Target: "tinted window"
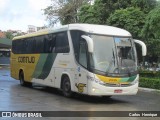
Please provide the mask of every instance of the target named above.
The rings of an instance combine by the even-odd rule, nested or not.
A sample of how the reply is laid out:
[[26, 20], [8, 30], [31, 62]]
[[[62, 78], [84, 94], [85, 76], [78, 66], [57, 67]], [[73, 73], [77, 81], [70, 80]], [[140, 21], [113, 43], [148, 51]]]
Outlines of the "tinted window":
[[71, 32], [71, 36], [74, 50], [76, 60], [78, 61], [79, 59], [79, 51], [80, 47], [79, 49], [80, 44], [81, 36], [85, 34], [86, 33], [81, 31], [75, 30], [71, 30], [73, 31], [69, 31]]
[[62, 33], [57, 33], [56, 36], [56, 45], [55, 52], [58, 53], [68, 53], [69, 51], [69, 45], [68, 41], [67, 32], [60, 32]]
[[15, 39], [12, 43], [12, 49], [13, 53], [19, 54], [23, 54], [40, 53], [50, 53], [54, 52], [59, 53], [68, 53], [69, 51], [69, 45], [68, 41], [67, 32], [60, 32], [62, 33], [57, 33], [45, 35], [39, 36], [28, 38], [16, 40]]
[[45, 41], [45, 46], [46, 52], [53, 53], [51, 52], [55, 52], [56, 36], [55, 34], [50, 34], [48, 35], [47, 36], [47, 37]]
[[25, 45], [24, 49], [25, 48], [24, 54], [25, 52], [26, 54], [29, 53], [35, 53], [36, 50], [35, 45], [36, 47], [36, 43], [33, 37], [32, 38], [28, 38], [24, 40]]
[[35, 36], [36, 44], [36, 53], [43, 53], [44, 51], [44, 36], [37, 36], [36, 38]]

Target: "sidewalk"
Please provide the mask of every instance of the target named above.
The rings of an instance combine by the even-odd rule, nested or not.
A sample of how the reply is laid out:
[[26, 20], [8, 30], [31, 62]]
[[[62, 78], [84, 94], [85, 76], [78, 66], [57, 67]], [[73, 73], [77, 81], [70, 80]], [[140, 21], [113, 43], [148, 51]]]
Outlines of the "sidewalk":
[[150, 92], [159, 92], [160, 94], [160, 90], [148, 88], [139, 87], [138, 89], [139, 91]]

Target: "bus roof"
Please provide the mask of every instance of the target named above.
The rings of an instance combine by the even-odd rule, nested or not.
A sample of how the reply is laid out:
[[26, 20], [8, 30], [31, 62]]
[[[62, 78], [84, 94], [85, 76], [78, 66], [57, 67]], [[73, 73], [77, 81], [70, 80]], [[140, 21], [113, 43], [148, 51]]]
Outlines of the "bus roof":
[[113, 36], [122, 36], [127, 37], [132, 35], [127, 31], [123, 29], [111, 26], [104, 25], [88, 24], [70, 24], [69, 26], [69, 30], [80, 30], [91, 33], [96, 34], [108, 35]]
[[22, 36], [14, 37], [13, 40], [18, 39], [26, 38], [35, 36], [44, 35], [46, 34], [59, 32], [67, 30], [79, 30], [90, 33], [97, 34], [105, 35], [114, 36], [118, 36], [129, 37], [132, 35], [129, 32], [123, 29], [111, 26], [103, 25], [87, 24], [71, 24], [67, 25], [61, 26], [57, 28], [50, 28], [38, 31], [39, 32], [36, 32], [28, 34]]

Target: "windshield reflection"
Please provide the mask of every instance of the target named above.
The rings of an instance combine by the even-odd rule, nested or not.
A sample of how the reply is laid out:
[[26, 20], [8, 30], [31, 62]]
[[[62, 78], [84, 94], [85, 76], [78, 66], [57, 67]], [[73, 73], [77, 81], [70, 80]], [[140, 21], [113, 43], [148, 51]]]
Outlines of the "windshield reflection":
[[130, 38], [113, 37], [100, 35], [92, 35], [90, 36], [93, 40], [94, 44], [94, 51], [90, 59], [90, 65], [92, 70], [103, 73], [107, 75], [116, 76], [122, 75], [128, 76], [128, 74], [132, 73], [136, 71], [137, 71], [136, 59], [135, 48]]
[[137, 70], [136, 61], [135, 57], [136, 57], [133, 44], [131, 40], [132, 39], [126, 38], [115, 38], [115, 43], [117, 51], [117, 57], [119, 72], [122, 73], [131, 73]]

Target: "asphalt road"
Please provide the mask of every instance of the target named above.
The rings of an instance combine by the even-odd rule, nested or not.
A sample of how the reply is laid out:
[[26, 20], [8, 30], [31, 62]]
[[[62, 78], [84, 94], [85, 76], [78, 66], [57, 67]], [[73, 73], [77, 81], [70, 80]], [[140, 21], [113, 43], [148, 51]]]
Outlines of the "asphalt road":
[[[158, 92], [151, 92], [139, 91], [137, 95], [131, 96], [113, 96], [113, 97], [109, 99], [105, 99], [100, 97], [94, 97], [79, 95], [77, 95], [73, 98], [65, 98], [61, 93], [61, 92], [55, 89], [47, 89], [43, 87], [38, 87], [34, 88], [24, 87], [20, 86], [18, 80], [15, 80], [10, 77], [9, 68], [10, 67], [1, 67], [0, 65], [0, 111], [160, 111], [160, 93]], [[145, 120], [158, 119], [160, 118], [138, 117], [125, 117], [121, 118], [113, 117], [109, 118], [101, 117], [71, 117], [73, 118], [66, 117], [68, 118], [61, 116], [63, 117], [49, 118], [41, 118], [41, 119], [45, 119], [50, 120], [54, 119], [63, 120], [69, 119], [83, 120], [81, 119], [90, 120], [100, 120], [98, 119], [107, 120], [105, 119], [116, 120], [121, 119], [125, 120], [129, 118], [129, 119], [134, 120], [140, 120], [138, 119]], [[16, 120], [20, 119], [21, 120], [22, 118], [4, 118], [0, 118], [0, 120]], [[39, 120], [40, 118], [34, 118], [35, 119], [31, 118], [30, 119], [31, 120]], [[27, 119], [28, 120], [29, 118], [23, 118], [23, 119]]]

